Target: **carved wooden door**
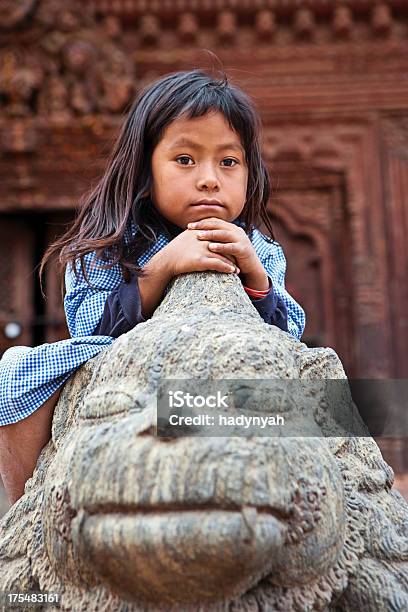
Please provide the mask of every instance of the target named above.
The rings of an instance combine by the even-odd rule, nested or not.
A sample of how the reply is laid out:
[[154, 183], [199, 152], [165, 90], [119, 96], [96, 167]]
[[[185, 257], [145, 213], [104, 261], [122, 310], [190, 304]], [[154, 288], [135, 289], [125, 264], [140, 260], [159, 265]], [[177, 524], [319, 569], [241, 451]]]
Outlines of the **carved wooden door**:
[[389, 290], [387, 298], [390, 304], [390, 320], [392, 328], [392, 350], [395, 378], [408, 378], [408, 352], [407, 348], [408, 338], [408, 245], [408, 115], [399, 116], [392, 116], [384, 118], [381, 123], [382, 165], [385, 198], [384, 203], [386, 224], [384, 233], [388, 243], [387, 254], [389, 262]]
[[276, 240], [282, 245], [287, 260], [286, 287], [289, 292], [302, 306], [306, 313], [306, 326], [302, 339], [309, 347], [332, 346], [340, 356], [349, 376], [356, 375], [356, 362], [353, 347], [353, 313], [352, 286], [350, 280], [350, 251], [345, 243], [345, 238], [348, 234], [348, 219], [341, 176], [330, 173], [319, 173], [317, 188], [316, 179], [307, 168], [298, 167], [297, 175], [284, 165], [275, 164], [275, 170], [279, 176], [279, 195], [272, 198], [269, 207]]
[[43, 287], [46, 295], [46, 299], [42, 296], [38, 273], [38, 266], [46, 248], [64, 229], [73, 216], [72, 212], [53, 212], [44, 214], [32, 214], [28, 213], [17, 216], [0, 215], [0, 355], [10, 346], [21, 345], [35, 346], [45, 342], [51, 342], [69, 337], [65, 321], [59, 275], [55, 261], [48, 266], [45, 274]]
[[[54, 342], [69, 337], [63, 306], [63, 295], [61, 289], [61, 277], [59, 269], [55, 260], [47, 266], [45, 275], [46, 297], [43, 308], [44, 323], [43, 334], [45, 342]], [[67, 211], [66, 212], [52, 213], [47, 216], [47, 223], [44, 232], [44, 244], [47, 246], [63, 233], [73, 218], [73, 212]]]
[[33, 271], [33, 257], [34, 235], [29, 225], [17, 217], [2, 215], [0, 219], [0, 355], [9, 347], [16, 345], [30, 345], [32, 341], [32, 331], [34, 311], [34, 304], [32, 287]]

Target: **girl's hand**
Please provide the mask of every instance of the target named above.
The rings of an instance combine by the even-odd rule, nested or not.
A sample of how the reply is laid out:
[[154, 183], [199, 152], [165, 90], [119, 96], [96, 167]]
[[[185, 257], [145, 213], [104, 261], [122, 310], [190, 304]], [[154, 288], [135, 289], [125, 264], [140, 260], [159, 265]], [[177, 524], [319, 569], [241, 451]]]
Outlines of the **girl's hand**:
[[189, 272], [210, 270], [225, 273], [232, 273], [239, 274], [240, 271], [235, 262], [234, 257], [213, 252], [208, 248], [208, 244], [198, 239], [198, 232], [189, 230], [185, 230], [167, 244], [160, 252], [161, 256], [166, 262], [166, 266], [170, 277]]
[[193, 230], [197, 235], [198, 239], [205, 243], [210, 251], [228, 257], [234, 257], [241, 271], [240, 276], [244, 285], [250, 288], [260, 290], [265, 290], [269, 288], [269, 282], [268, 277], [261, 263], [253, 246], [243, 228], [231, 223], [218, 218], [208, 218], [200, 221], [188, 224], [188, 231]]

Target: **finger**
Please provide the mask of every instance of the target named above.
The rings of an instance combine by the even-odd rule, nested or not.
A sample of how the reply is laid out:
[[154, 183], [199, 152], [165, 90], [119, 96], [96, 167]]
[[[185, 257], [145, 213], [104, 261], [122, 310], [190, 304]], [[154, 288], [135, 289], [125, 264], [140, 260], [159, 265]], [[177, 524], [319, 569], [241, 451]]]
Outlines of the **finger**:
[[243, 252], [242, 244], [238, 243], [209, 243], [208, 248], [209, 250], [218, 254], [223, 254], [224, 256], [228, 255], [232, 255], [236, 257], [242, 256]]
[[225, 262], [229, 267], [231, 263], [234, 268], [234, 273], [236, 274], [240, 274], [240, 270], [238, 266], [236, 264], [235, 258], [231, 257], [231, 258], [220, 256], [222, 255], [214, 254], [209, 254], [210, 259], [211, 258], [215, 258], [220, 259]]
[[229, 265], [225, 262], [218, 258], [213, 258], [207, 257], [203, 262], [203, 270], [212, 270], [224, 273], [236, 273], [236, 267], [229, 263]]
[[207, 256], [211, 258], [218, 258], [225, 262], [225, 263], [234, 265], [235, 267], [236, 265], [236, 261], [234, 257], [232, 256], [229, 257], [214, 253], [212, 253], [209, 251]]
[[187, 224], [187, 228], [190, 229], [221, 229], [225, 228], [226, 229], [230, 228], [231, 223], [215, 217], [211, 217]]
[[237, 265], [237, 261], [234, 255], [226, 253], [222, 254], [208, 249], [208, 245], [207, 244], [207, 249], [205, 253], [206, 256], [224, 258], [231, 262], [235, 265]]
[[234, 242], [234, 235], [233, 231], [224, 229], [215, 229], [217, 230], [211, 229], [213, 230], [200, 230], [197, 234], [197, 238], [200, 240], [204, 240], [222, 242]]

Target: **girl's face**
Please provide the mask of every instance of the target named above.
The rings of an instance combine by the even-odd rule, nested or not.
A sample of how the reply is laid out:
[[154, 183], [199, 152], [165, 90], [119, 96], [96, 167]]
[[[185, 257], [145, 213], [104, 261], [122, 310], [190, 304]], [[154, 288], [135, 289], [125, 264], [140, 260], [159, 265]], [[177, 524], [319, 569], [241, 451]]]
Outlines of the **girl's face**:
[[188, 223], [210, 217], [215, 217], [231, 222], [239, 216], [245, 204], [248, 174], [244, 150], [239, 135], [231, 129], [225, 117], [219, 112], [213, 112], [203, 116], [189, 119], [179, 118], [167, 126], [160, 141], [152, 153], [152, 200], [156, 208], [167, 220], [184, 229]]

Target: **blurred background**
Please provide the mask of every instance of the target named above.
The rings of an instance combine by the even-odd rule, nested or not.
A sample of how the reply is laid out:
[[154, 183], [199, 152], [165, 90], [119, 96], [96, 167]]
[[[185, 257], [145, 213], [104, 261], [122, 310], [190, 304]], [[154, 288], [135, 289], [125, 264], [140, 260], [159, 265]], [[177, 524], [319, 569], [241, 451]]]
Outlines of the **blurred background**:
[[[178, 70], [219, 66], [205, 50], [215, 52], [230, 78], [250, 93], [261, 114], [263, 125], [263, 148], [273, 182], [270, 213], [277, 237], [287, 255], [287, 289], [306, 308], [307, 324], [303, 340], [310, 346], [332, 346], [342, 359], [347, 375], [354, 379], [408, 379], [408, 291], [406, 283], [408, 224], [408, 3], [404, 0], [191, 0], [96, 0], [81, 3], [68, 0], [5, 0], [0, 6], [0, 355], [10, 346], [24, 344], [33, 346], [67, 337], [57, 269], [50, 265], [45, 280], [46, 301], [42, 298], [36, 268], [45, 249], [72, 221], [80, 195], [100, 177], [129, 105], [140, 88], [164, 73]], [[407, 487], [408, 457], [405, 437], [378, 438], [383, 454], [397, 474], [401, 490]]]

